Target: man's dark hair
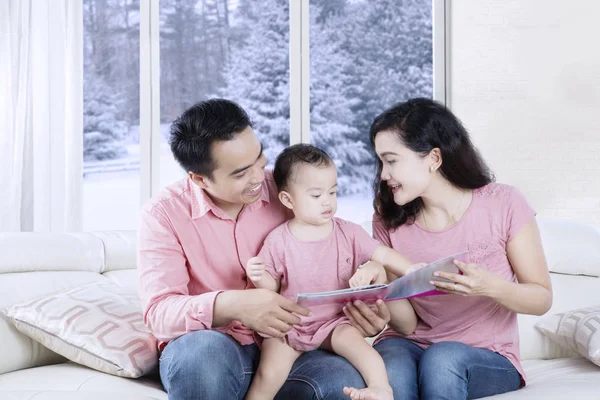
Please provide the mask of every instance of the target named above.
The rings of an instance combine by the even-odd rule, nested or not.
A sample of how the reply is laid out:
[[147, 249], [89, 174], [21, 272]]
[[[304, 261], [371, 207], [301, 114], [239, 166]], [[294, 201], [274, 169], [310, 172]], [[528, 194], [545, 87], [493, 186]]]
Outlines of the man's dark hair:
[[294, 168], [299, 164], [303, 163], [318, 167], [326, 167], [332, 165], [333, 161], [329, 155], [324, 151], [312, 145], [300, 143], [290, 146], [282, 151], [278, 156], [275, 162], [273, 173], [274, 179], [279, 191], [287, 190], [289, 182], [292, 178], [294, 172]]
[[191, 172], [213, 178], [212, 174], [217, 166], [212, 156], [212, 144], [217, 141], [226, 141], [231, 140], [238, 134], [252, 125], [250, 118], [244, 109], [234, 102], [226, 99], [211, 99], [197, 103], [186, 110], [171, 125], [169, 142], [174, 158], [186, 172]]

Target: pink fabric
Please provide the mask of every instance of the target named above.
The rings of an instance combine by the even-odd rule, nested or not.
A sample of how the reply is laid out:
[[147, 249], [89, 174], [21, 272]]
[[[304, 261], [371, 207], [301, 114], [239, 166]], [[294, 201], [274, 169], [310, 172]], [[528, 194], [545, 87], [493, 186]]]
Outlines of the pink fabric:
[[[465, 250], [469, 250], [469, 261], [486, 267], [506, 280], [516, 282], [516, 278], [506, 254], [506, 243], [534, 218], [535, 214], [520, 191], [507, 185], [493, 183], [473, 191], [473, 200], [463, 217], [453, 226], [441, 232], [430, 232], [416, 224], [402, 226], [390, 233], [378, 218], [374, 218], [373, 227], [374, 237], [402, 253], [414, 262], [430, 262], [445, 256]], [[411, 298], [411, 302], [419, 318], [417, 329], [413, 334], [405, 337], [424, 347], [440, 341], [458, 341], [475, 347], [484, 348], [500, 353], [509, 359], [525, 380], [525, 375], [519, 359], [520, 353], [517, 314], [508, 310], [489, 298], [483, 297], [465, 297], [454, 295]], [[377, 340], [401, 335], [388, 328]]]
[[[246, 261], [258, 253], [268, 233], [291, 216], [277, 198], [277, 190], [271, 173], [267, 171], [262, 197], [242, 210], [236, 221], [219, 209], [201, 189], [188, 178], [166, 188], [155, 198], [143, 207], [140, 218], [138, 253], [139, 290], [144, 312], [144, 322], [157, 339], [167, 342], [194, 330], [213, 329], [213, 310], [215, 298], [221, 291], [246, 289], [250, 285], [245, 272]], [[229, 334], [242, 344], [254, 343], [253, 333], [239, 322], [234, 321], [226, 325], [214, 329]]]
[[[280, 295], [295, 300], [298, 293], [309, 293], [336, 290], [349, 287], [349, 280], [360, 265], [370, 260], [379, 242], [369, 236], [363, 228], [354, 223], [335, 218], [332, 233], [322, 240], [310, 241], [301, 241], [295, 238], [290, 231], [287, 222], [276, 228], [267, 238], [258, 256], [264, 262], [266, 269], [273, 277], [281, 281]], [[312, 316], [302, 318], [302, 323], [288, 332], [287, 339], [288, 344], [297, 350], [306, 351], [317, 349], [337, 325], [349, 322], [342, 312], [342, 305], [329, 304], [311, 307]]]

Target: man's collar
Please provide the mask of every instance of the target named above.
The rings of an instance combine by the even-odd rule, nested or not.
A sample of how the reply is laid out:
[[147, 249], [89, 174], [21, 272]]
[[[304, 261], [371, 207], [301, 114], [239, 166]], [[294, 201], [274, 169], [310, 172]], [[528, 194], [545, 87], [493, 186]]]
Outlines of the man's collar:
[[192, 219], [196, 219], [200, 218], [205, 215], [208, 211], [218, 209], [212, 200], [198, 185], [193, 182], [191, 178], [188, 178], [188, 183], [192, 197], [191, 207]]
[[[188, 176], [188, 183], [192, 197], [191, 212], [192, 219], [197, 219], [203, 217], [208, 211], [212, 211], [217, 216], [221, 218], [226, 218], [226, 213], [217, 206], [214, 203], [207, 193], [196, 184]], [[261, 190], [262, 191], [260, 199], [248, 206], [252, 209], [261, 207], [263, 203], [270, 204], [270, 199], [269, 186], [266, 179], [263, 183]]]

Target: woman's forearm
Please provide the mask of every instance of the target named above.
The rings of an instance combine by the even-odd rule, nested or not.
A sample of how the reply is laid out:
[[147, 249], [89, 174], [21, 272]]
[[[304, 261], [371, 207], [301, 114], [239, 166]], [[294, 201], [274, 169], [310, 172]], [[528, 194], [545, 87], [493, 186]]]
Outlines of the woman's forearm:
[[412, 306], [408, 300], [404, 299], [386, 303], [391, 317], [388, 325], [397, 332], [404, 335], [412, 334], [416, 329], [418, 318]]
[[406, 274], [406, 271], [411, 267], [412, 263], [409, 259], [393, 249], [380, 244], [376, 249], [372, 257], [372, 260], [378, 262], [384, 266], [390, 281], [394, 280]]
[[490, 288], [490, 292], [487, 295], [509, 310], [518, 313], [536, 315], [543, 315], [549, 310], [552, 304], [552, 291], [542, 285], [534, 283], [516, 283], [503, 280], [499, 280], [496, 284]]

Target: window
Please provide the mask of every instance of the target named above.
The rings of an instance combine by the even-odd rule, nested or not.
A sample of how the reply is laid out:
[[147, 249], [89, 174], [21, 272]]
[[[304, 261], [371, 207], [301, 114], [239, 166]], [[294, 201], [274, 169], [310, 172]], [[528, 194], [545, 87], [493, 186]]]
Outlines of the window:
[[444, 0], [237, 0], [84, 0], [84, 217], [84, 230], [115, 229], [136, 229], [140, 205], [163, 187], [187, 175], [173, 159], [168, 143], [170, 123], [189, 106], [208, 97], [224, 97], [236, 101], [249, 112], [271, 167], [279, 151], [291, 143], [310, 142], [326, 150], [337, 163], [339, 184], [338, 216], [356, 222], [364, 222], [372, 217], [372, 183], [375, 164], [369, 142], [369, 126], [376, 115], [396, 102], [415, 96], [435, 97], [444, 102], [445, 82], [444, 29], [432, 30], [433, 25], [444, 26], [445, 6]]
[[140, 205], [139, 85], [139, 3], [134, 0], [84, 0], [83, 18], [84, 30], [84, 92], [83, 205], [83, 227], [85, 231], [95, 230], [136, 229]]
[[432, 97], [433, 91], [432, 45], [432, 1], [358, 0], [310, 0], [310, 141], [328, 152], [335, 159], [338, 169], [338, 216], [359, 223], [370, 220], [373, 214], [372, 201], [372, 183], [374, 178], [375, 164], [369, 141], [369, 126], [377, 115], [395, 103], [413, 97]]
[[273, 163], [277, 154], [289, 144], [289, 13], [287, 0], [240, 0], [236, 1], [218, 0], [161, 0], [160, 5], [160, 110], [161, 115], [160, 134], [160, 187], [165, 186], [186, 175], [173, 158], [168, 145], [169, 127], [173, 120], [194, 103], [213, 97], [223, 97], [237, 102], [250, 114], [256, 132], [264, 146], [264, 151], [269, 163]]

